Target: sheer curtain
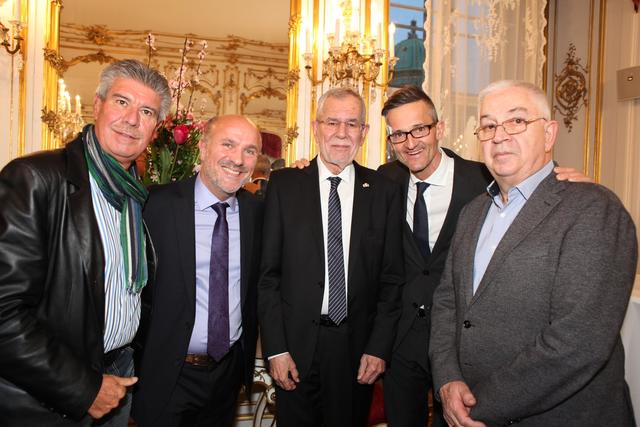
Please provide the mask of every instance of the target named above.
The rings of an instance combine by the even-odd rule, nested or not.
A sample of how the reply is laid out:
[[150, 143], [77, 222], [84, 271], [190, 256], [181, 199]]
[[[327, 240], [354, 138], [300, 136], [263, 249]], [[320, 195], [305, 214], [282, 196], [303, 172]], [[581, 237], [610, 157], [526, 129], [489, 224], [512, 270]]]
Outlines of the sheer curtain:
[[446, 131], [442, 145], [451, 148], [466, 159], [481, 160], [479, 146], [473, 132], [477, 125], [477, 93], [491, 81], [503, 79], [525, 80], [541, 86], [543, 81], [546, 41], [544, 31], [546, 25], [545, 10], [547, 0], [426, 0], [427, 19], [425, 23], [426, 36], [425, 45], [426, 52], [424, 89], [432, 98], [438, 110], [439, 118], [445, 121]]

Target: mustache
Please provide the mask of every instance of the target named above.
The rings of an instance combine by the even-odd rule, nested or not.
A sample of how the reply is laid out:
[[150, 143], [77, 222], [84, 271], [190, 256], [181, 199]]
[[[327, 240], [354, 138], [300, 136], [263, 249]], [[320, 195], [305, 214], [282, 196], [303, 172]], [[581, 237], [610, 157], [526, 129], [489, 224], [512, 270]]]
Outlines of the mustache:
[[142, 133], [135, 127], [131, 126], [124, 124], [126, 125], [120, 125], [114, 126], [112, 127], [114, 131], [125, 134], [133, 138], [139, 139], [142, 137]]

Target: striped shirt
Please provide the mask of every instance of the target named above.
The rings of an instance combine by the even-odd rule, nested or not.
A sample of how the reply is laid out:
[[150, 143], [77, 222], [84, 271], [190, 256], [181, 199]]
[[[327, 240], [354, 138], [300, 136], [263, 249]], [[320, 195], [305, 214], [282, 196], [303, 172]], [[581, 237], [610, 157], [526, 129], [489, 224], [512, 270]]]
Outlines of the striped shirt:
[[91, 192], [95, 215], [98, 225], [105, 257], [104, 283], [105, 287], [105, 305], [104, 333], [103, 340], [105, 353], [129, 344], [133, 340], [138, 328], [141, 310], [140, 301], [140, 295], [127, 290], [125, 285], [126, 281], [123, 252], [120, 242], [120, 214], [106, 199], [94, 179], [90, 175]]

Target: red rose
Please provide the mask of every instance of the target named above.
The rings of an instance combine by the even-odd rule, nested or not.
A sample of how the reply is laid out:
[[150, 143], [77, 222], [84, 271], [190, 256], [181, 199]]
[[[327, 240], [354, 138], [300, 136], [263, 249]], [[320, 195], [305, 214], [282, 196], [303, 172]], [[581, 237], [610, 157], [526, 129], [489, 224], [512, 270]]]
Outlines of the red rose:
[[175, 142], [177, 145], [181, 145], [185, 143], [187, 141], [189, 132], [189, 127], [186, 125], [182, 124], [174, 127], [173, 131], [173, 135]]

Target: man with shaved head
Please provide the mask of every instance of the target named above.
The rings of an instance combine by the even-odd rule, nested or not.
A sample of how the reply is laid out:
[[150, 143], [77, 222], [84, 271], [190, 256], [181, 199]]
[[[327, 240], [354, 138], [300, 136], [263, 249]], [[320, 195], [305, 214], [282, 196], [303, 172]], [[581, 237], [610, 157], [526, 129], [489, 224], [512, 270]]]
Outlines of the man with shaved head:
[[257, 333], [256, 294], [262, 229], [262, 203], [241, 187], [250, 179], [261, 149], [261, 136], [256, 126], [246, 117], [231, 115], [211, 119], [199, 144], [202, 165], [199, 174], [191, 179], [152, 188], [144, 215], [158, 255], [157, 279], [150, 284], [153, 303], [150, 325], [145, 325], [146, 336], [141, 367], [139, 387], [134, 396], [133, 415], [139, 426], [230, 426], [233, 422], [238, 393], [242, 384], [249, 388], [252, 382]]

